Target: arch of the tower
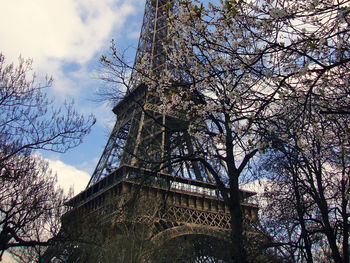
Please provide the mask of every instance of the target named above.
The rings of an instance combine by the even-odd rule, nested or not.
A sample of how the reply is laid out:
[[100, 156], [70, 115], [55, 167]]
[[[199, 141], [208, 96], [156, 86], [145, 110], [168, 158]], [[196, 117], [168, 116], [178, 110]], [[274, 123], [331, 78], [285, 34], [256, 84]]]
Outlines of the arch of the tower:
[[225, 242], [229, 242], [229, 232], [219, 228], [193, 224], [183, 224], [185, 225], [176, 226], [166, 229], [156, 234], [151, 240], [155, 244], [158, 246], [161, 246], [173, 239], [184, 236], [190, 236], [194, 235], [211, 237]]
[[191, 224], [186, 224], [184, 225], [172, 227], [160, 232], [151, 239], [152, 242], [155, 248], [153, 257], [156, 261], [165, 262], [227, 262], [230, 257], [230, 252], [227, 248], [229, 247], [229, 232], [218, 228], [216, 228]]

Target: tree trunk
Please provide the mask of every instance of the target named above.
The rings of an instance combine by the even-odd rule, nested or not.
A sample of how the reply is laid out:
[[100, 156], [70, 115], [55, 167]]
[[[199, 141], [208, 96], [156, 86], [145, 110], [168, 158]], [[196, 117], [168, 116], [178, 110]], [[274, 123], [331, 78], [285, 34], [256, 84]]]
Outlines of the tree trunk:
[[324, 228], [324, 232], [327, 238], [331, 250], [331, 254], [333, 259], [335, 263], [342, 263], [342, 261], [339, 250], [337, 244], [336, 235], [335, 237], [334, 229], [331, 225], [330, 221], [329, 220], [329, 210], [326, 199], [324, 193], [324, 188], [322, 180], [322, 167], [319, 160], [317, 164], [318, 170], [315, 171], [318, 193], [319, 197], [317, 201], [318, 207], [320, 210], [323, 222]]
[[309, 263], [313, 263], [312, 248], [312, 244], [309, 237], [305, 222], [303, 208], [303, 203], [301, 195], [299, 191], [299, 187], [297, 181], [298, 180], [296, 172], [292, 170], [293, 178], [293, 185], [296, 201], [296, 208], [298, 216], [298, 218], [301, 228], [301, 237], [304, 241], [304, 245], [306, 254], [306, 262]]
[[348, 194], [347, 191], [348, 187], [347, 189], [346, 181], [344, 180], [341, 181], [342, 199], [342, 209], [343, 229], [343, 262], [350, 262], [349, 251], [349, 226], [347, 208], [349, 203], [345, 195]]
[[247, 257], [246, 252], [244, 247], [243, 236], [243, 216], [240, 201], [239, 190], [238, 185], [238, 180], [233, 180], [236, 181], [230, 188], [231, 189], [230, 194], [230, 204], [229, 204], [231, 219], [231, 243], [232, 241], [231, 250], [231, 263], [247, 263]]

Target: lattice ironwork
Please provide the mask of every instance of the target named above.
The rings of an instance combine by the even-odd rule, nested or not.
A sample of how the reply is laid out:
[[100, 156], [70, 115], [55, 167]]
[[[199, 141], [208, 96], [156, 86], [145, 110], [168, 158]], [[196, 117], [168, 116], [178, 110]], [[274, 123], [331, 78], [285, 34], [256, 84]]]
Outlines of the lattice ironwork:
[[[105, 177], [121, 165], [131, 165], [136, 167], [160, 170], [178, 176], [203, 180], [210, 180], [210, 177], [202, 164], [185, 160], [176, 164], [171, 161], [171, 156], [180, 156], [189, 155], [200, 148], [200, 144], [188, 132], [188, 123], [183, 114], [176, 112], [165, 114], [159, 107], [159, 98], [152, 95], [142, 81], [142, 77], [138, 75], [137, 71], [133, 71], [131, 75], [130, 88], [125, 97], [112, 109], [116, 115], [117, 120], [100, 159], [88, 185], [88, 187]], [[147, 54], [147, 67], [157, 74], [168, 68], [164, 43], [167, 42], [168, 34], [167, 19], [170, 13], [176, 9], [176, 0], [146, 0], [145, 10], [141, 32], [134, 64], [135, 69]]]
[[[144, 16], [135, 60], [134, 64], [134, 68], [137, 68], [137, 65], [146, 53], [150, 56], [147, 62], [148, 67], [157, 73], [159, 73], [167, 67], [166, 53], [163, 46], [165, 40], [168, 36], [167, 19], [169, 16], [169, 12], [171, 12], [174, 0], [146, 0]], [[136, 87], [142, 83], [142, 77], [138, 75], [136, 71], [133, 71], [131, 77], [131, 87]]]
[[[143, 233], [153, 249], [148, 256], [153, 256], [153, 251], [181, 248], [182, 244], [188, 249], [195, 249], [194, 257], [201, 260], [202, 254], [206, 258], [210, 258], [215, 262], [226, 257], [224, 246], [230, 242], [230, 216], [228, 208], [220, 197], [213, 195], [211, 191], [204, 191], [204, 189], [211, 190], [216, 186], [210, 183], [175, 177], [167, 174], [161, 174], [130, 166], [123, 166], [85, 191], [70, 200], [69, 204], [75, 208], [68, 214], [64, 215], [66, 219], [80, 217], [90, 222], [89, 218], [108, 232], [115, 233], [126, 227], [140, 227], [147, 230]], [[258, 207], [250, 204], [242, 204], [243, 211], [250, 223], [256, 220]], [[187, 242], [190, 237], [195, 241], [204, 239], [214, 243], [210, 244], [200, 242], [192, 246]], [[174, 182], [168, 180], [175, 180], [182, 189], [171, 187]], [[147, 183], [143, 180], [139, 181], [140, 178], [148, 178]], [[173, 243], [173, 247], [168, 247], [169, 242]], [[203, 262], [197, 260], [190, 262]], [[189, 188], [186, 186], [195, 186]]]
[[186, 224], [177, 226], [163, 230], [152, 237], [152, 242], [160, 246], [169, 241], [178, 237], [183, 236], [189, 236], [193, 235], [213, 237], [223, 242], [223, 241], [230, 242], [228, 230], [224, 230], [219, 228], [211, 227], [205, 227], [200, 225], [192, 224]]
[[218, 212], [202, 211], [197, 209], [183, 208], [185, 207], [170, 206], [164, 214], [164, 218], [170, 221], [174, 221], [180, 223], [193, 224], [202, 225], [224, 229], [230, 229], [230, 215], [226, 213]]

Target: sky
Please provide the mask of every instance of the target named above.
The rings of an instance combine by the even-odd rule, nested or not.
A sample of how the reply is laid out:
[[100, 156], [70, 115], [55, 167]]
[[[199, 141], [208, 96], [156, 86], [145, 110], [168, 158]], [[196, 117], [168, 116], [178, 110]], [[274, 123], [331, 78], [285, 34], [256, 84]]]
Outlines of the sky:
[[145, 0], [19, 0], [0, 0], [1, 13], [0, 20], [0, 50], [5, 56], [8, 63], [12, 62], [17, 63], [19, 56], [33, 59], [33, 68], [39, 81], [47, 75], [53, 77], [55, 83], [48, 90], [49, 96], [53, 97], [57, 105], [61, 104], [67, 99], [74, 99], [76, 110], [87, 115], [93, 113], [98, 120], [91, 132], [78, 147], [63, 154], [48, 152], [42, 152], [43, 157], [48, 160], [53, 171], [57, 173], [59, 183], [67, 190], [72, 184], [76, 194], [85, 188], [107, 141], [110, 129], [114, 123], [113, 114], [109, 105], [95, 102], [95, 91], [104, 85], [98, 78], [98, 73], [101, 68], [99, 61], [100, 56], [107, 53], [112, 38], [122, 50], [128, 48], [131, 61], [136, 51], [137, 43], [142, 22]]

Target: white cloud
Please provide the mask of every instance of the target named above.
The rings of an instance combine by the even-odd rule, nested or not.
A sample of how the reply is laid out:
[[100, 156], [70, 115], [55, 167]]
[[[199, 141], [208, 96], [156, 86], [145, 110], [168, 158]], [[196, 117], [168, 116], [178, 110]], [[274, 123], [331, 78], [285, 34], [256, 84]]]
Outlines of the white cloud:
[[133, 1], [121, 0], [101, 0], [97, 1], [93, 0], [37, 0], [0, 0], [1, 11], [0, 22], [0, 33], [1, 49], [9, 61], [15, 61], [20, 53], [24, 57], [29, 57], [34, 58], [37, 71], [46, 73], [55, 77], [53, 78], [66, 85], [55, 85], [56, 91], [66, 94], [72, 92], [70, 83], [62, 72], [62, 64], [72, 61], [84, 66], [94, 55], [98, 51], [105, 47], [106, 43], [111, 37], [111, 33], [115, 30], [123, 26], [127, 16], [135, 12]]
[[59, 160], [52, 160], [46, 159], [49, 163], [50, 168], [52, 169], [53, 173], [57, 173], [58, 186], [59, 184], [64, 190], [66, 194], [72, 186], [74, 190], [75, 195], [76, 194], [85, 189], [89, 181], [90, 177], [90, 176], [87, 172], [80, 170], [79, 170], [73, 166], [69, 165], [66, 164]]

